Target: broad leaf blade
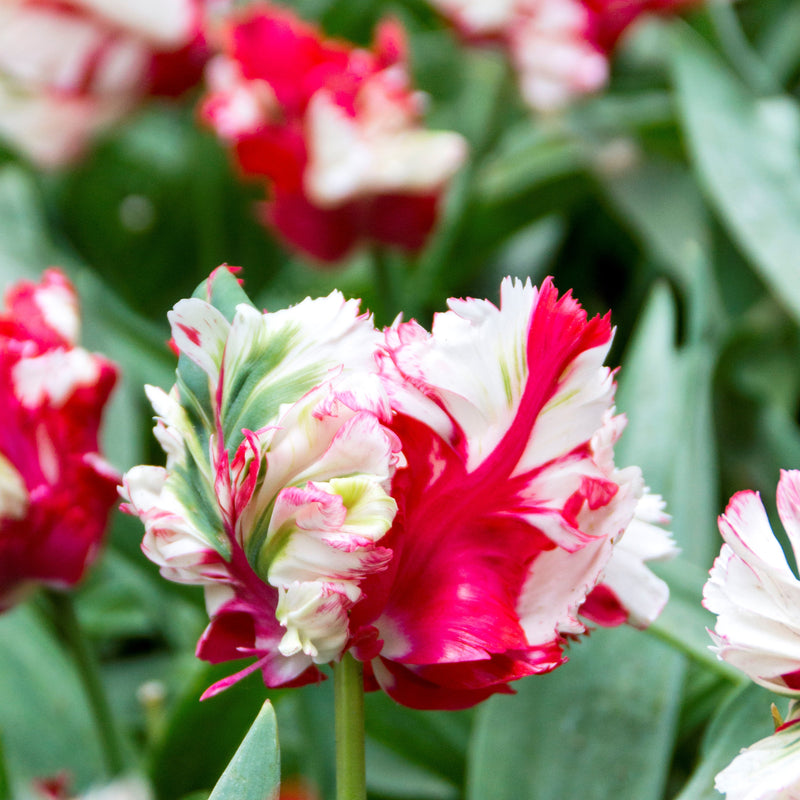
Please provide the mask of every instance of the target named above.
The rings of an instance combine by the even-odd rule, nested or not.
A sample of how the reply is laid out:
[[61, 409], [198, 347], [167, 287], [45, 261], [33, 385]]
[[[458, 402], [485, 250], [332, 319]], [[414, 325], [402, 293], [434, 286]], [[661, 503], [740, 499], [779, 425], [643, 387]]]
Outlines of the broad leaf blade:
[[797, 142], [798, 108], [788, 96], [767, 101], [759, 100], [743, 88], [721, 61], [697, 35], [686, 29], [677, 35], [673, 56], [673, 68], [680, 110], [689, 146], [705, 191], [719, 212], [729, 231], [775, 296], [796, 318], [800, 318], [800, 209], [800, 153]]
[[714, 779], [717, 773], [724, 769], [742, 749], [771, 734], [773, 729], [770, 707], [772, 695], [763, 688], [750, 684], [740, 690], [732, 692], [711, 722], [705, 734], [700, 761], [690, 781], [675, 800], [718, 800], [721, 796], [714, 788]]
[[209, 800], [278, 800], [280, 786], [280, 760], [276, 721], [274, 711], [270, 702], [266, 701], [242, 743], [211, 794]]
[[570, 650], [570, 662], [547, 675], [530, 677], [516, 683], [517, 697], [494, 696], [480, 709], [472, 745], [467, 800], [562, 800], [575, 797], [584, 800], [617, 800], [621, 798], [661, 800], [675, 731], [679, 695], [683, 676], [683, 658], [665, 645], [628, 628], [597, 631]]

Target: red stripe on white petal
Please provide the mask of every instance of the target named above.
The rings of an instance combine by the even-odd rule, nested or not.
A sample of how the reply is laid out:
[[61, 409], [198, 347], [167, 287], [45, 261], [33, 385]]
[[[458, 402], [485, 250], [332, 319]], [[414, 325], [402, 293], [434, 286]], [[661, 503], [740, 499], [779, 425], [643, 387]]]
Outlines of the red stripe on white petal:
[[223, 354], [230, 329], [230, 325], [221, 312], [208, 303], [196, 298], [180, 300], [168, 314], [173, 339], [179, 350], [200, 367], [206, 373], [216, 386], [222, 364]]

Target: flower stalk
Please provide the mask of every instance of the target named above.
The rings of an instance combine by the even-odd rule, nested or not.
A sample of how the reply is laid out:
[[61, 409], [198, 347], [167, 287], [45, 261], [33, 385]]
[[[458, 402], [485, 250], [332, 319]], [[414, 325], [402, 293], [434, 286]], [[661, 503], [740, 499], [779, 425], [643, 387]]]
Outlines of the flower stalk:
[[110, 776], [114, 776], [123, 772], [125, 766], [121, 745], [109, 704], [102, 682], [97, 661], [80, 625], [71, 594], [52, 590], [47, 590], [45, 594], [52, 620], [72, 654], [94, 719], [103, 753], [105, 764]]
[[336, 764], [337, 785], [336, 800], [366, 800], [365, 755], [363, 665], [348, 652], [343, 655], [340, 662], [334, 665]]

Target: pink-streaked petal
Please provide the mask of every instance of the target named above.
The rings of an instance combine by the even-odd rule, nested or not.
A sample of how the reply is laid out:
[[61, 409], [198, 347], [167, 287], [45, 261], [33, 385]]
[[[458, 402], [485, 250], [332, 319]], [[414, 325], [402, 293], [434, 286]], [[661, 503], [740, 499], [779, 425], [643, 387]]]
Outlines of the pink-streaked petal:
[[756, 568], [763, 568], [791, 574], [784, 554], [772, 531], [766, 512], [758, 494], [750, 491], [742, 491], [732, 497], [724, 513], [719, 519], [720, 532], [726, 542], [738, 556]]
[[800, 470], [782, 470], [777, 491], [777, 506], [781, 521], [787, 534], [794, 553], [796, 563], [800, 563], [800, 518]]
[[179, 301], [168, 315], [174, 341], [179, 350], [199, 366], [209, 377], [215, 386], [219, 380], [225, 346], [231, 327], [221, 312], [208, 303], [196, 297]]
[[726, 800], [798, 800], [800, 796], [800, 725], [792, 724], [744, 749], [725, 769], [716, 776], [715, 787], [718, 791], [725, 794]]

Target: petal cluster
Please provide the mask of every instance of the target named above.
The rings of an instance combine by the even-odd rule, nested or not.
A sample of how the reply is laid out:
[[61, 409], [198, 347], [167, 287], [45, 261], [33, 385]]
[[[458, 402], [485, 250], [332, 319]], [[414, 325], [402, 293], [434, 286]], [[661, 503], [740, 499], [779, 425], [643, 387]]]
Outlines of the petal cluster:
[[610, 58], [619, 39], [642, 15], [650, 13], [666, 14], [675, 13], [692, 4], [693, 0], [549, 0], [431, 0], [432, 4], [448, 16], [467, 39], [499, 42], [507, 48], [518, 72], [521, 94], [530, 107], [541, 112], [557, 111], [576, 98], [602, 88], [608, 80]]
[[61, 588], [77, 583], [99, 548], [110, 509], [115, 504], [118, 475], [98, 454], [98, 430], [103, 409], [116, 380], [116, 367], [101, 357], [76, 346], [79, 329], [77, 300], [73, 287], [59, 271], [48, 270], [39, 284], [19, 282], [6, 293], [6, 308], [0, 315], [0, 405], [4, 422], [0, 430], [0, 610], [8, 607], [31, 585], [39, 583]]
[[773, 734], [744, 749], [715, 779], [715, 788], [726, 796], [727, 800], [800, 800], [800, 724], [796, 712]]
[[[385, 569], [392, 553], [380, 544], [397, 508], [387, 491], [398, 459], [399, 443], [385, 425], [391, 412], [376, 373], [374, 354], [378, 335], [369, 316], [359, 314], [357, 301], [346, 301], [338, 292], [269, 314], [254, 309], [229, 272], [220, 269], [207, 282], [208, 295], [179, 302], [170, 316], [174, 340], [181, 354], [176, 385], [169, 394], [151, 387], [147, 390], [158, 417], [156, 434], [168, 455], [166, 468], [138, 466], [127, 473], [123, 482], [129, 510], [139, 515], [146, 528], [143, 550], [171, 580], [204, 585], [211, 622], [198, 646], [198, 656], [214, 662], [256, 656], [244, 673], [260, 668], [268, 686], [297, 685], [320, 678], [316, 666], [339, 658], [350, 640], [349, 611], [361, 599], [364, 577]], [[230, 295], [229, 319], [211, 300]], [[233, 676], [210, 690], [216, 692], [241, 676]]]
[[[616, 469], [612, 449], [625, 421], [613, 412], [614, 375], [603, 363], [613, 336], [607, 317], [590, 319], [570, 295], [561, 297], [548, 279], [540, 289], [508, 279], [502, 284], [500, 308], [484, 300], [450, 300], [450, 311], [437, 316], [430, 335], [413, 322], [397, 324], [387, 332], [381, 371], [395, 412], [392, 428], [402, 443], [407, 466], [397, 471], [391, 488], [399, 511], [384, 543], [394, 552], [388, 570], [365, 581], [366, 598], [353, 615], [375, 628], [377, 645], [364, 644], [361, 652], [376, 683], [402, 704], [423, 707], [467, 707], [496, 692], [510, 691], [508, 681], [553, 669], [565, 660], [562, 650], [567, 640], [587, 631], [582, 615], [602, 624], [646, 624], [659, 613], [667, 598], [667, 587], [644, 566], [645, 561], [672, 555], [672, 541], [647, 521], [664, 521], [658, 502], [647, 501], [639, 468]], [[614, 553], [628, 527], [636, 538], [626, 553]]]
[[674, 553], [660, 499], [646, 493], [638, 467], [616, 468], [612, 452], [625, 420], [613, 412], [614, 374], [603, 363], [613, 336], [608, 317], [590, 319], [570, 295], [560, 297], [549, 280], [540, 289], [509, 279], [502, 284], [500, 308], [484, 300], [453, 300], [429, 333], [414, 322], [399, 322], [382, 333], [339, 293], [263, 315], [250, 305], [229, 272], [216, 272], [197, 297], [179, 302], [170, 316], [174, 340], [181, 353], [177, 383], [169, 393], [148, 388], [158, 420], [155, 434], [167, 453], [167, 467], [135, 467], [123, 478], [129, 509], [145, 522], [144, 551], [171, 580], [204, 585], [211, 622], [198, 646], [198, 655], [213, 662], [250, 657], [249, 666], [208, 690], [211, 694], [258, 668], [269, 686], [292, 686], [319, 679], [318, 665], [338, 660], [347, 649], [364, 663], [368, 688], [382, 688], [404, 705], [426, 708], [465, 708], [496, 692], [509, 692], [509, 681], [558, 667], [567, 641], [587, 632], [587, 623], [647, 625], [668, 599], [666, 586], [650, 572], [645, 563]]
[[128, 113], [145, 94], [177, 94], [198, 81], [207, 52], [200, 22], [202, 0], [70, 0], [55, 3], [49, 0], [0, 0], [0, 137], [41, 166], [50, 167], [64, 165], [82, 154], [92, 136]]
[[465, 143], [456, 133], [426, 131], [420, 124], [424, 98], [409, 87], [403, 32], [395, 22], [386, 22], [379, 27], [372, 51], [357, 49], [343, 42], [329, 40], [285, 9], [259, 2], [228, 21], [223, 33], [223, 53], [212, 61], [207, 71], [210, 88], [201, 112], [222, 139], [230, 143], [243, 174], [268, 180], [270, 195], [265, 218], [287, 242], [321, 261], [336, 261], [348, 253], [360, 240], [367, 239], [411, 249], [422, 247], [436, 220], [439, 194], [465, 156]]
[[[788, 564], [780, 544], [773, 534], [765, 509], [757, 492], [746, 491], [735, 494], [718, 522], [724, 543], [704, 589], [704, 605], [717, 616], [715, 630], [711, 633], [718, 658], [726, 661], [746, 673], [754, 682], [781, 694], [800, 695], [800, 584]], [[782, 471], [777, 492], [778, 512], [796, 557], [800, 551], [800, 471]]]
[[[726, 661], [746, 673], [751, 680], [775, 692], [795, 698], [789, 720], [772, 735], [744, 750], [716, 779], [716, 788], [731, 800], [792, 800], [800, 797], [800, 729], [796, 703], [800, 693], [800, 583], [787, 562], [783, 549], [772, 531], [768, 516], [757, 492], [743, 491], [733, 496], [718, 523], [724, 542], [704, 589], [704, 605], [717, 616], [715, 630], [710, 632], [718, 658]], [[800, 549], [800, 470], [781, 471], [777, 492], [778, 514], [788, 537], [796, 563]]]

